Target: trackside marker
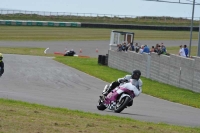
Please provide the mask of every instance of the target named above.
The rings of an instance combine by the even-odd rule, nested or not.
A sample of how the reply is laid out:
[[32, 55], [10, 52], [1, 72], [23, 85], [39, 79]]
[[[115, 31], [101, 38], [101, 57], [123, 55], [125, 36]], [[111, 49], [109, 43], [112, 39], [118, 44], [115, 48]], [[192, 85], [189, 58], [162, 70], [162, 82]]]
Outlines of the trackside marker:
[[44, 50], [44, 54], [46, 54], [46, 53], [49, 48], [47, 48]]

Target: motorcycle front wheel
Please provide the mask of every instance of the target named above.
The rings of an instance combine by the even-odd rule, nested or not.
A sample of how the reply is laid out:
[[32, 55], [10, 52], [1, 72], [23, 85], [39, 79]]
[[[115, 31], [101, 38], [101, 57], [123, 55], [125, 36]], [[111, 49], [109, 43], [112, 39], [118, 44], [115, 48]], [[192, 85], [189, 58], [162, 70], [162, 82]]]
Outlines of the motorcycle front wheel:
[[115, 113], [119, 113], [125, 109], [129, 103], [131, 99], [130, 97], [123, 97], [125, 98], [121, 99], [122, 100], [118, 102], [115, 107], [114, 110]]
[[98, 102], [97, 109], [100, 110], [105, 110], [107, 108], [103, 103], [102, 99], [100, 98]]

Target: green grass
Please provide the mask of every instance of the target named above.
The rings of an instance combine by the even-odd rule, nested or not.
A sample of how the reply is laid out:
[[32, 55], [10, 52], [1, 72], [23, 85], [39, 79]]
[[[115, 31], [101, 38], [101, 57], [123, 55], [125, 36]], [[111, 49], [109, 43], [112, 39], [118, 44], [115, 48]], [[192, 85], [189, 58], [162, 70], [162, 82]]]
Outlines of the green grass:
[[200, 133], [200, 128], [194, 127], [187, 127], [171, 125], [161, 123], [143, 122], [132, 119], [106, 115], [101, 115], [92, 113], [66, 109], [62, 108], [56, 108], [44, 106], [36, 104], [32, 104], [24, 102], [4, 99], [0, 99], [0, 133], [26, 133], [30, 132], [33, 133], [76, 133], [80, 132], [89, 133], [131, 133]]
[[[59, 27], [44, 27], [30, 26], [32, 27], [24, 26], [0, 26], [0, 40], [4, 41], [45, 41], [60, 40], [58, 41], [65, 40], [75, 40], [73, 41], [82, 40], [110, 40], [110, 31], [115, 29], [89, 28], [73, 28], [65, 27], [67, 28]], [[130, 32], [134, 32], [135, 34], [135, 40], [189, 40], [190, 35], [190, 31], [169, 31], [149, 30], [134, 30], [116, 29], [119, 30]], [[196, 40], [198, 39], [198, 32], [193, 32], [193, 39]]]
[[44, 50], [46, 49], [42, 48], [34, 48], [20, 47], [0, 47], [0, 53], [7, 54], [17, 54], [26, 55], [30, 55], [45, 56], [55, 56], [52, 54], [44, 54]]
[[[80, 22], [99, 23], [104, 23], [123, 24], [130, 24], [149, 25], [159, 25], [184, 26], [190, 26], [191, 20], [182, 18], [163, 17], [140, 17], [132, 18], [128, 17], [122, 18], [115, 16], [111, 18], [111, 17], [102, 16], [97, 17], [83, 16], [77, 16], [73, 15], [65, 16], [44, 16], [33, 14], [34, 15], [28, 14], [24, 14], [20, 13], [22, 14], [16, 14], [0, 15], [0, 19], [3, 20], [28, 20], [47, 21], [51, 21], [70, 22]], [[194, 20], [194, 25], [197, 26], [199, 25], [199, 22]], [[44, 13], [43, 11], [42, 13]]]

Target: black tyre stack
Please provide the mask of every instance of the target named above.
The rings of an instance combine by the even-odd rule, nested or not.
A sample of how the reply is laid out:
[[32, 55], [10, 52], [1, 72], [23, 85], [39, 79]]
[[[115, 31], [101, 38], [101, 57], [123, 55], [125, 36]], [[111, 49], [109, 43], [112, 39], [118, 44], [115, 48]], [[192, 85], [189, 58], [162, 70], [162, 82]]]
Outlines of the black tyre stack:
[[108, 54], [104, 55], [99, 55], [98, 58], [98, 64], [104, 65], [108, 65]]

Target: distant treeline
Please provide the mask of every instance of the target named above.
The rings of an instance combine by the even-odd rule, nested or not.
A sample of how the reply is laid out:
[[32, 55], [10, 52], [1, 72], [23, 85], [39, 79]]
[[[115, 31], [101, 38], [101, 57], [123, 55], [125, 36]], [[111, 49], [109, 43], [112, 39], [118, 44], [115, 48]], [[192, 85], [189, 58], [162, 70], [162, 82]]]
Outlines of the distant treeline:
[[[21, 13], [8, 13], [4, 14], [0, 13], [0, 19], [3, 20], [26, 20], [45, 21], [57, 21], [62, 22], [60, 21], [67, 22], [73, 22], [92, 23], [97, 23], [116, 24], [121, 24], [140, 25], [149, 25], [176, 26], [190, 26], [191, 20], [188, 18], [183, 18], [163, 17], [154, 17], [144, 16], [140, 17], [124, 16], [84, 16], [84, 14], [70, 14], [66, 15], [57, 14], [53, 14], [46, 12], [39, 12], [40, 14], [33, 13], [31, 14], [27, 12], [25, 13], [27, 14]], [[194, 23], [195, 27], [199, 25], [199, 20], [195, 20]]]

